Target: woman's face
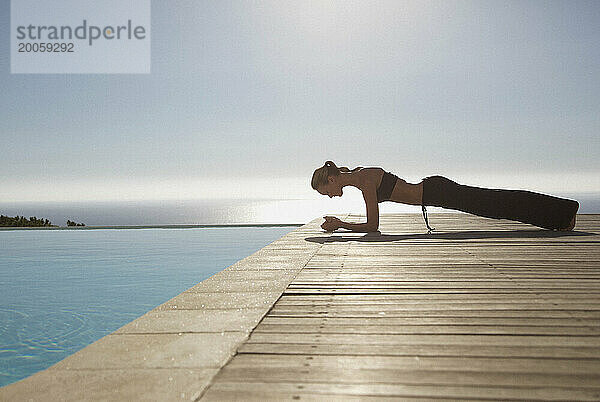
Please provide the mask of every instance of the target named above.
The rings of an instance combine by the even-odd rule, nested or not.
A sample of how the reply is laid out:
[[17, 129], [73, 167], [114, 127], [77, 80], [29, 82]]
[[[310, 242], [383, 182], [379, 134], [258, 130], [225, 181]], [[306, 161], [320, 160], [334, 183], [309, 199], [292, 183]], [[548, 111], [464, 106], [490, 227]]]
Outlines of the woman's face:
[[336, 176], [330, 176], [328, 179], [327, 184], [319, 186], [317, 190], [321, 195], [327, 195], [331, 198], [335, 196], [343, 196], [343, 191], [341, 187], [338, 183]]

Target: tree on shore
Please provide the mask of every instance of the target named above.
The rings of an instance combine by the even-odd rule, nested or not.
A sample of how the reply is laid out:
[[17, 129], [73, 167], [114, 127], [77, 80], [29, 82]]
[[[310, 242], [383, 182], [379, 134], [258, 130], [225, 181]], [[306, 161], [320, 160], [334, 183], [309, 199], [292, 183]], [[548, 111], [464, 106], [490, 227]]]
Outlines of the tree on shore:
[[73, 221], [69, 220], [67, 220], [67, 226], [85, 226], [85, 224], [83, 223], [77, 223]]
[[47, 227], [56, 226], [51, 223], [48, 219], [40, 218], [33, 216], [28, 219], [23, 216], [18, 215], [14, 217], [0, 215], [0, 226], [9, 227]]

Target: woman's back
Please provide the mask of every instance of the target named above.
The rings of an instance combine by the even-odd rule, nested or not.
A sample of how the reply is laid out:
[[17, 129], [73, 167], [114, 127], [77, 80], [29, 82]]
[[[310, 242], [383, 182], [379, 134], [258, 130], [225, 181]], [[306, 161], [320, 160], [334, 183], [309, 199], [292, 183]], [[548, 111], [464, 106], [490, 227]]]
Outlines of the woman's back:
[[403, 203], [413, 205], [421, 205], [422, 193], [422, 183], [412, 184], [407, 182], [403, 179], [395, 175], [395, 183], [390, 178], [386, 181], [383, 180], [386, 173], [391, 174], [381, 167], [364, 167], [351, 170], [357, 173], [361, 185], [361, 191], [373, 186], [377, 192], [381, 185], [388, 186], [392, 186], [391, 191], [388, 189], [382, 189], [385, 194], [390, 194], [382, 201], [390, 201]]

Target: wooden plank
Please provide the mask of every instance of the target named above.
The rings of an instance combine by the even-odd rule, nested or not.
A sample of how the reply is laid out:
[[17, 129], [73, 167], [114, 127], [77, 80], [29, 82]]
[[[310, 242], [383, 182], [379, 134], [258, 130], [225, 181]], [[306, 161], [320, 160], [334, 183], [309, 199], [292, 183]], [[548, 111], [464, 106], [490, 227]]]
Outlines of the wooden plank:
[[573, 300], [577, 302], [581, 300], [590, 300], [594, 302], [600, 300], [600, 295], [592, 293], [574, 294], [569, 294], [565, 295], [559, 292], [542, 297], [528, 292], [518, 294], [495, 294], [491, 293], [483, 294], [471, 294], [465, 295], [461, 294], [445, 295], [351, 295], [282, 295], [277, 304], [280, 305], [287, 305], [313, 303], [335, 303], [339, 304], [366, 303], [373, 303], [384, 304], [402, 302], [409, 302], [416, 303], [424, 301], [440, 301], [446, 303], [457, 303], [477, 301], [482, 301], [492, 303], [497, 301], [506, 302], [514, 300], [518, 302], [522, 300], [541, 300], [566, 301]]
[[336, 288], [328, 289], [322, 289], [316, 288], [308, 289], [304, 288], [288, 289], [283, 293], [287, 295], [328, 294], [428, 294], [432, 293], [443, 294], [452, 294], [461, 293], [465, 294], [476, 293], [521, 293], [525, 291], [538, 294], [553, 293], [560, 291], [563, 293], [588, 293], [593, 292], [600, 295], [600, 290], [594, 292], [594, 287], [584, 288], [571, 287], [573, 288], [560, 287], [540, 288], [522, 287], [486, 289], [486, 288], [465, 289], [455, 288], [435, 288], [407, 288], [373, 289], [354, 289], [350, 288], [340, 289]]
[[342, 312], [347, 311], [396, 311], [409, 309], [413, 311], [420, 310], [530, 310], [567, 310], [600, 311], [600, 303], [578, 303], [574, 301], [570, 303], [558, 303], [545, 300], [521, 303], [517, 302], [509, 303], [504, 302], [490, 303], [465, 302], [463, 303], [450, 303], [432, 302], [410, 303], [405, 301], [397, 303], [375, 304], [368, 303], [358, 304], [329, 304], [325, 303], [324, 306], [312, 305], [276, 305], [272, 312], [285, 311], [305, 311], [309, 312], [320, 311]]
[[346, 334], [342, 335], [334, 334], [280, 334], [253, 332], [247, 343], [298, 343], [321, 344], [346, 344], [409, 345], [416, 344], [420, 345], [433, 344], [498, 346], [557, 346], [562, 347], [569, 346], [600, 347], [600, 336], [551, 336], [503, 335], [450, 335], [444, 334], [434, 335], [390, 334], [386, 335], [360, 334]]
[[[480, 281], [499, 280], [497, 279], [506, 278], [509, 272], [490, 272], [444, 273], [440, 274], [436, 273], [425, 273], [421, 272], [415, 273], [370, 273], [346, 272], [307, 274], [300, 274], [295, 278], [294, 283], [310, 283], [316, 281], [349, 281], [380, 282], [392, 280], [419, 281], [461, 281], [465, 280]], [[596, 271], [592, 273], [581, 273], [577, 274], [566, 271], [563, 273], [551, 273], [543, 274], [538, 272], [510, 273], [511, 278], [515, 277], [520, 279], [539, 280], [569, 280], [576, 281], [584, 279], [598, 280], [600, 277], [600, 271]]]
[[596, 311], [591, 311], [553, 310], [533, 309], [525, 310], [462, 310], [456, 309], [451, 311], [447, 309], [437, 310], [416, 310], [412, 309], [400, 310], [383, 310], [379, 309], [369, 310], [351, 310], [343, 312], [339, 311], [328, 311], [320, 309], [313, 312], [282, 310], [272, 311], [268, 316], [289, 317], [315, 317], [328, 318], [333, 317], [356, 318], [370, 318], [384, 316], [392, 318], [393, 317], [485, 317], [489, 318], [510, 317], [520, 318], [533, 317], [570, 318], [585, 318], [591, 320], [596, 320], [600, 319], [600, 312]]
[[414, 311], [459, 310], [478, 311], [509, 310], [516, 311], [527, 310], [550, 311], [554, 310], [600, 312], [600, 305], [593, 303], [588, 304], [580, 303], [566, 303], [564, 304], [538, 301], [540, 302], [521, 303], [429, 303], [370, 304], [347, 304], [318, 306], [308, 305], [292, 305], [280, 306], [276, 305], [271, 311], [272, 315], [281, 311], [292, 312], [298, 311], [310, 313], [319, 312], [326, 312], [337, 313], [366, 311], [370, 312], [374, 311], [381, 312]]
[[[314, 307], [333, 306], [372, 305], [376, 306], [383, 305], [409, 306], [414, 307], [434, 305], [496, 305], [500, 304], [505, 305], [510, 305], [548, 303], [548, 298], [542, 299], [534, 295], [530, 295], [526, 297], [519, 295], [508, 295], [503, 298], [493, 298], [495, 297], [482, 298], [480, 294], [475, 295], [469, 295], [464, 298], [446, 298], [438, 297], [432, 300], [425, 296], [416, 295], [412, 301], [404, 297], [405, 295], [395, 295], [385, 296], [375, 295], [371, 297], [360, 296], [354, 299], [348, 299], [338, 300], [321, 296], [308, 296], [303, 300], [295, 300], [283, 299], [278, 302], [278, 308], [290, 306], [310, 306]], [[581, 304], [586, 300], [590, 300], [590, 305], [595, 305], [600, 303], [600, 298], [583, 295], [574, 294], [572, 298], [568, 298], [552, 299], [553, 303], [562, 305]]]
[[553, 326], [533, 326], [497, 325], [489, 326], [477, 324], [473, 325], [360, 325], [333, 325], [323, 322], [322, 324], [312, 325], [261, 324], [255, 328], [254, 333], [268, 332], [273, 333], [294, 333], [299, 334], [304, 333], [311, 334], [315, 333], [326, 334], [460, 334], [467, 335], [471, 334], [518, 335], [564, 335], [579, 336], [600, 335], [600, 326], [592, 327], [580, 326], [557, 327]]
[[576, 373], [571, 374], [553, 373], [504, 372], [465, 370], [433, 370], [421, 369], [417, 370], [393, 368], [367, 368], [347, 366], [335, 368], [335, 374], [332, 373], [332, 367], [315, 367], [310, 364], [313, 360], [303, 360], [310, 365], [301, 367], [268, 367], [263, 366], [253, 367], [230, 365], [223, 370], [217, 379], [220, 382], [260, 382], [264, 383], [293, 382], [308, 382], [352, 384], [361, 383], [365, 384], [380, 383], [396, 384], [453, 385], [499, 386], [512, 387], [551, 387], [561, 383], [561, 387], [584, 388], [600, 391], [600, 375], [596, 374]]
[[559, 281], [552, 280], [548, 281], [542, 280], [520, 280], [517, 282], [513, 280], [463, 281], [430, 281], [426, 282], [420, 281], [408, 282], [384, 281], [380, 282], [354, 281], [356, 282], [344, 281], [335, 282], [333, 281], [323, 281], [316, 283], [291, 282], [287, 288], [292, 291], [299, 289], [363, 289], [367, 290], [386, 289], [452, 289], [456, 288], [467, 289], [500, 289], [507, 288], [511, 289], [525, 287], [534, 287], [538, 289], [550, 289], [554, 288], [565, 289], [583, 289], [600, 290], [600, 281], [586, 280], [557, 280]]
[[261, 343], [247, 342], [240, 347], [237, 353], [270, 354], [279, 354], [288, 355], [292, 354], [309, 355], [359, 355], [382, 356], [448, 356], [471, 357], [491, 357], [502, 356], [507, 357], [540, 358], [548, 359], [559, 358], [600, 359], [600, 348], [596, 347], [572, 346], [533, 346], [465, 345], [429, 344], [424, 345], [416, 344], [396, 344], [391, 347], [389, 345], [369, 344], [323, 343]]
[[477, 386], [423, 385], [383, 384], [374, 383], [368, 384], [334, 384], [312, 383], [263, 383], [227, 382], [214, 383], [204, 396], [205, 400], [211, 401], [232, 400], [325, 400], [330, 401], [341, 400], [346, 401], [388, 398], [394, 400], [412, 398], [441, 398], [455, 399], [516, 400], [579, 400], [583, 401], [598, 400], [600, 394], [597, 389], [548, 387], [501, 387]]
[[366, 325], [389, 326], [412, 325], [508, 325], [569, 327], [576, 326], [600, 327], [600, 320], [592, 321], [579, 318], [575, 319], [571, 318], [542, 318], [534, 317], [530, 318], [510, 317], [497, 318], [481, 317], [400, 317], [402, 318], [381, 316], [368, 318], [351, 318], [291, 317], [283, 317], [271, 315], [267, 315], [261, 322], [259, 326], [267, 324], [292, 325]]
[[344, 367], [357, 368], [419, 370], [436, 370], [488, 372], [502, 372], [517, 373], [528, 372], [560, 374], [566, 372], [573, 374], [581, 374], [600, 373], [600, 359], [547, 359], [525, 358], [487, 357], [408, 356], [337, 356], [333, 359], [329, 356], [310, 356], [296, 355], [264, 354], [260, 355], [250, 354], [238, 354], [228, 363], [227, 367], [236, 368], [268, 367], [272, 368], [281, 367], [319, 367], [332, 369]]

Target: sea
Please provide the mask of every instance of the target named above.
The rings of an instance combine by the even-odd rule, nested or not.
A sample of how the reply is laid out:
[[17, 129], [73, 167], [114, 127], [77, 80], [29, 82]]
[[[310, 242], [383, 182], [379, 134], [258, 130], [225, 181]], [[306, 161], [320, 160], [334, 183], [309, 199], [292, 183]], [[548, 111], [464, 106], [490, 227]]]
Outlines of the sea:
[[[313, 219], [327, 214], [336, 215], [348, 213], [365, 215], [366, 209], [360, 192], [348, 192], [343, 197], [302, 199], [216, 199], [182, 200], [54, 202], [0, 202], [0, 213], [9, 216], [21, 215], [27, 217], [33, 216], [50, 220], [53, 224], [65, 226], [67, 219], [93, 226], [147, 225], [252, 224], [286, 223], [303, 224]], [[578, 213], [600, 213], [600, 191], [583, 193], [551, 193], [551, 195], [577, 200], [581, 204]], [[384, 202], [379, 205], [380, 213], [421, 213], [421, 207], [390, 202]], [[443, 213], [456, 211], [433, 207], [427, 207], [428, 211]]]

